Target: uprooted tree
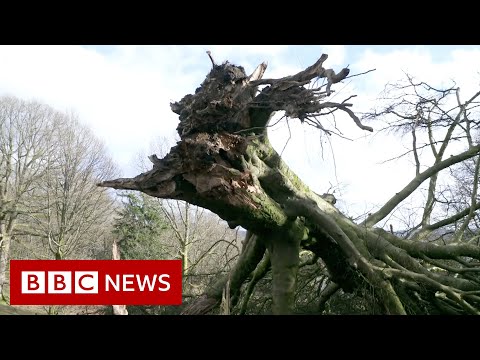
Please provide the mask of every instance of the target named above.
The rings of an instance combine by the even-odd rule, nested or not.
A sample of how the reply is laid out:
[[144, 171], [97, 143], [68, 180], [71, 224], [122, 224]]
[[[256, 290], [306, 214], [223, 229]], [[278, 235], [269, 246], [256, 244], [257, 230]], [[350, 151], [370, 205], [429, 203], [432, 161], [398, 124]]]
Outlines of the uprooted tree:
[[[437, 97], [418, 97], [413, 110], [401, 102], [373, 115], [397, 116], [399, 128], [411, 130], [413, 137], [413, 154], [417, 155], [416, 132], [423, 130], [429, 134], [434, 163], [426, 168], [418, 163], [414, 179], [398, 192], [377, 211], [368, 215], [361, 223], [356, 223], [336, 209], [330, 198], [320, 196], [308, 188], [288, 167], [269, 142], [267, 128], [275, 112], [283, 111], [286, 118], [295, 118], [326, 133], [332, 131], [322, 125], [321, 117], [335, 111], [344, 111], [361, 130], [373, 132], [352, 110], [350, 103], [328, 101], [332, 86], [348, 77], [349, 71], [346, 67], [338, 73], [323, 66], [328, 56], [323, 54], [316, 63], [295, 75], [277, 79], [262, 79], [267, 65], [262, 64], [248, 77], [242, 67], [227, 63], [216, 65], [209, 53], [213, 67], [199, 88], [179, 101], [171, 104], [172, 111], [179, 115], [178, 133], [181, 139], [162, 160], [152, 155], [153, 169], [132, 178], [124, 178], [102, 182], [99, 186], [140, 191], [155, 197], [182, 200], [211, 210], [227, 221], [230, 227], [241, 226], [248, 230], [241, 255], [230, 274], [213, 284], [205, 293], [183, 311], [187, 314], [204, 314], [218, 306], [228, 288], [232, 306], [239, 300], [241, 287], [248, 279], [252, 283], [264, 272], [267, 261], [271, 265], [273, 310], [274, 314], [289, 314], [292, 310], [300, 250], [309, 250], [321, 259], [327, 268], [330, 284], [320, 296], [323, 303], [338, 289], [348, 292], [356, 292], [380, 305], [384, 314], [431, 313], [478, 314], [480, 303], [480, 280], [475, 275], [480, 269], [480, 248], [472, 236], [457, 235], [442, 243], [428, 241], [438, 229], [455, 227], [455, 234], [464, 233], [480, 205], [476, 203], [477, 186], [472, 189], [470, 203], [457, 207], [458, 211], [436, 222], [432, 221], [434, 205], [442, 199], [437, 196], [437, 177], [440, 171], [477, 156], [480, 151], [480, 146], [472, 139], [468, 108], [479, 94], [462, 104], [458, 98], [457, 112], [441, 111], [442, 96], [455, 92], [438, 91]], [[376, 225], [428, 180], [429, 184], [425, 208], [421, 221], [404, 234], [385, 231]], [[445, 149], [456, 129], [463, 129], [469, 141], [466, 150], [449, 157], [445, 157]], [[431, 134], [436, 125], [447, 130], [444, 140], [435, 140]], [[325, 86], [310, 87], [319, 77], [326, 80]], [[478, 160], [473, 181], [478, 182]]]

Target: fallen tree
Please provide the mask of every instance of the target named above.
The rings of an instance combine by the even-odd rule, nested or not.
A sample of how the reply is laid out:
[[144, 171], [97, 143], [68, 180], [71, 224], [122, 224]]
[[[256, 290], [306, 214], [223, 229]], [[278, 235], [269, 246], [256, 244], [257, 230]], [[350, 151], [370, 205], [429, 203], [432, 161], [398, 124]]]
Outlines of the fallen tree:
[[[458, 242], [442, 246], [422, 240], [427, 232], [440, 227], [427, 221], [422, 224], [423, 236], [405, 239], [375, 226], [426, 180], [448, 167], [480, 154], [480, 145], [472, 144], [463, 152], [445, 159], [441, 158], [425, 171], [419, 172], [407, 186], [392, 197], [384, 206], [360, 223], [356, 223], [337, 210], [331, 197], [317, 195], [291, 171], [268, 141], [267, 129], [274, 113], [283, 111], [285, 117], [295, 118], [328, 134], [332, 131], [322, 126], [321, 117], [334, 111], [344, 111], [356, 126], [371, 133], [373, 129], [362, 122], [352, 110], [348, 99], [341, 102], [328, 101], [333, 85], [345, 79], [349, 73], [347, 67], [338, 72], [323, 67], [328, 55], [323, 55], [313, 65], [294, 75], [276, 79], [262, 79], [267, 65], [261, 63], [249, 77], [242, 67], [226, 62], [218, 66], [212, 59], [212, 69], [200, 87], [177, 102], [171, 104], [172, 111], [179, 115], [178, 133], [181, 139], [162, 160], [153, 155], [148, 158], [154, 163], [152, 169], [133, 178], [123, 178], [102, 182], [99, 186], [140, 191], [155, 197], [182, 200], [211, 210], [227, 221], [230, 227], [241, 226], [248, 230], [242, 253], [230, 274], [211, 286], [204, 295], [183, 311], [187, 314], [205, 314], [220, 304], [227, 281], [232, 305], [237, 303], [242, 283], [253, 281], [270, 265], [273, 277], [272, 290], [274, 314], [291, 314], [301, 249], [307, 249], [323, 260], [327, 268], [331, 284], [320, 298], [322, 305], [340, 288], [345, 292], [355, 291], [379, 304], [384, 314], [431, 313], [478, 314], [480, 283], [472, 274], [479, 270], [480, 247], [472, 243]], [[471, 211], [464, 211], [454, 219], [444, 219], [443, 227], [469, 215]], [[320, 78], [326, 79], [325, 85], [316, 88], [305, 86]], [[444, 268], [442, 273], [432, 270], [432, 266]]]

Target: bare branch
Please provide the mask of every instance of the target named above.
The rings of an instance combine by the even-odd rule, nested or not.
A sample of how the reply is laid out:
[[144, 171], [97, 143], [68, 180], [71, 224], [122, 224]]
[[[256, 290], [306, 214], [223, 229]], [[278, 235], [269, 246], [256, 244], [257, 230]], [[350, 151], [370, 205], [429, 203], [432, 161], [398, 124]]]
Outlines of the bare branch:
[[210, 51], [209, 50], [207, 51], [206, 52], [209, 57], [212, 64], [212, 67], [215, 67], [216, 65], [216, 64], [212, 56]]
[[479, 209], [480, 209], [480, 203], [476, 203], [476, 204], [473, 208], [469, 207], [447, 218], [437, 222], [433, 224], [428, 225], [424, 227], [424, 230], [429, 230], [429, 231], [438, 229], [444, 226], [455, 223], [456, 222], [466, 216], [473, 210], [473, 212], [474, 212]]
[[437, 163], [418, 175], [406, 186], [401, 191], [397, 193], [388, 201], [385, 204], [381, 209], [367, 217], [361, 224], [367, 227], [371, 227], [383, 219], [400, 203], [418, 188], [422, 183], [433, 175], [450, 166], [475, 156], [480, 152], [480, 145], [478, 145], [464, 152]]
[[415, 175], [418, 176], [420, 172], [420, 162], [417, 150], [417, 143], [416, 134], [415, 130], [417, 125], [418, 117], [417, 118], [412, 127], [412, 147], [415, 163], [415, 168], [416, 170]]
[[360, 129], [365, 130], [372, 132], [373, 132], [373, 128], [372, 127], [363, 125], [359, 119], [354, 113], [353, 111], [345, 107], [346, 105], [342, 106], [339, 106], [339, 108], [348, 113], [350, 117], [354, 120], [355, 123]]
[[366, 74], [377, 70], [375, 69], [370, 69], [370, 70], [360, 73], [352, 75], [346, 77], [345, 79], [347, 79], [358, 76]]
[[471, 197], [471, 201], [470, 212], [457, 233], [456, 237], [456, 241], [461, 241], [465, 231], [467, 228], [475, 213], [474, 207], [475, 208], [477, 204], [476, 198], [477, 200], [477, 194], [479, 178], [480, 164], [480, 158], [477, 158], [474, 172], [473, 187]]

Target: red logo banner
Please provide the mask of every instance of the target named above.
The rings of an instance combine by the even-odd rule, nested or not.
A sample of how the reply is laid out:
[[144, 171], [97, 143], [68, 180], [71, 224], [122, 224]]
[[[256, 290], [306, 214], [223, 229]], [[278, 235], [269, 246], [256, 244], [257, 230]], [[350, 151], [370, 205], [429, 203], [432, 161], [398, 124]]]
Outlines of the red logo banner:
[[181, 260], [10, 260], [10, 305], [118, 305], [180, 305], [182, 301], [182, 271]]

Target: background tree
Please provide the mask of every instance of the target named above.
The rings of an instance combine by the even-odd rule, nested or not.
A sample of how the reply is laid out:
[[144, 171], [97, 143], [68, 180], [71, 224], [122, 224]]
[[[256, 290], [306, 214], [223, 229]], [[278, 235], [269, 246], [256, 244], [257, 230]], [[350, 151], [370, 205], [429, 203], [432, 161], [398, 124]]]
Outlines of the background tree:
[[103, 244], [104, 240], [110, 236], [110, 230], [108, 224], [112, 217], [114, 209], [114, 197], [106, 192], [100, 190], [95, 186], [96, 182], [109, 177], [117, 172], [115, 165], [109, 156], [103, 143], [93, 134], [89, 128], [81, 124], [76, 116], [72, 114], [64, 114], [53, 130], [51, 140], [54, 151], [43, 158], [46, 167], [44, 175], [38, 185], [38, 191], [35, 199], [42, 210], [37, 214], [31, 216], [26, 226], [19, 230], [19, 234], [27, 234], [42, 239], [44, 257], [57, 259], [74, 258], [93, 258], [99, 249], [98, 244]]
[[116, 237], [122, 259], [168, 259], [168, 251], [162, 241], [162, 234], [168, 227], [167, 223], [163, 216], [157, 201], [145, 194], [126, 193], [121, 195], [123, 199], [122, 206], [115, 221], [113, 233]]
[[[8, 258], [39, 259], [90, 258], [110, 258], [112, 238], [110, 226], [115, 206], [111, 190], [97, 188], [96, 183], [117, 173], [116, 168], [101, 141], [71, 113], [64, 113], [57, 111], [45, 104], [5, 96], [0, 98], [0, 248], [0, 285], [5, 301], [8, 288]], [[49, 306], [48, 311], [57, 313], [58, 308]]]
[[10, 256], [11, 243], [21, 215], [28, 217], [39, 211], [38, 207], [31, 205], [30, 200], [38, 194], [38, 184], [45, 174], [47, 168], [45, 158], [51, 155], [54, 150], [52, 143], [52, 132], [59, 120], [59, 114], [48, 106], [34, 101], [26, 101], [10, 96], [1, 96], [0, 101], [0, 298], [5, 299], [5, 286], [7, 282], [8, 261]]

